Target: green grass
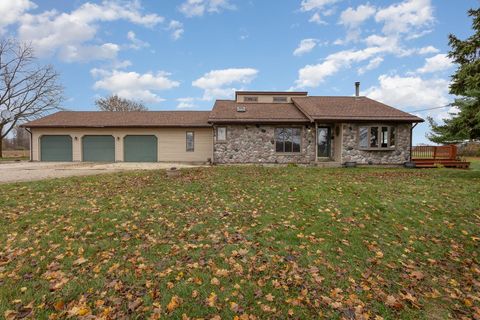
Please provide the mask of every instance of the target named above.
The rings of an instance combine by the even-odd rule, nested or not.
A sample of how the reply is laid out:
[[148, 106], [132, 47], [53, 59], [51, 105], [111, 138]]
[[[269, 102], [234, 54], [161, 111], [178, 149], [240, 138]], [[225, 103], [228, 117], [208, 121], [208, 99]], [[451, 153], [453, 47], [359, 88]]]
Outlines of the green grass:
[[280, 319], [343, 318], [426, 319], [471, 318], [479, 315], [480, 247], [480, 172], [475, 170], [337, 169], [300, 168], [265, 168], [253, 167], [217, 167], [182, 170], [180, 176], [168, 178], [165, 171], [136, 172], [2, 185], [0, 191], [0, 317], [29, 316], [39, 319], [61, 319], [69, 316], [92, 315], [106, 319], [180, 318], [184, 315], [191, 318], [256, 319], [275, 318]]
[[470, 169], [476, 171], [480, 171], [480, 157], [467, 157], [466, 160], [470, 162]]

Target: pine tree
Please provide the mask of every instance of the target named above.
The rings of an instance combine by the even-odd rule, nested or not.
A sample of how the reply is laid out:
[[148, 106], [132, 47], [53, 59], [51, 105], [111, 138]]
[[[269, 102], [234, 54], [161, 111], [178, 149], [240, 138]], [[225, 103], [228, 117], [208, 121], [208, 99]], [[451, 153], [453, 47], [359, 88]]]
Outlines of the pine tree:
[[440, 125], [435, 122], [430, 116], [428, 120], [432, 128], [432, 133], [427, 136], [431, 141], [438, 143], [452, 143], [464, 140], [469, 140], [480, 139], [480, 9], [470, 9], [467, 14], [473, 18], [472, 27], [475, 33], [466, 40], [460, 40], [454, 35], [449, 35], [449, 44], [452, 48], [448, 56], [458, 65], [458, 69], [452, 76], [452, 81], [450, 87], [450, 93], [461, 97], [453, 101], [452, 105], [458, 108], [459, 112], [455, 114], [451, 114], [451, 118], [444, 120], [444, 124]]

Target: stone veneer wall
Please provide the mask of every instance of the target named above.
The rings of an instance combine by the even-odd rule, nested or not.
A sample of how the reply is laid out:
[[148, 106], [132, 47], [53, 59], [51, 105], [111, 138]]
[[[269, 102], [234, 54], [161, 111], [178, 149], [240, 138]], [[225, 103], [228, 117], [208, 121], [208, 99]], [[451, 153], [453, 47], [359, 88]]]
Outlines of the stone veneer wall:
[[393, 150], [370, 151], [364, 150], [359, 150], [358, 145], [358, 127], [360, 126], [378, 125], [374, 124], [367, 124], [345, 123], [343, 127], [342, 159], [342, 163], [349, 162], [356, 162], [360, 164], [402, 164], [405, 162], [409, 161], [410, 153], [410, 146], [411, 124], [378, 124], [379, 125], [390, 126], [396, 126], [396, 148]]
[[278, 126], [270, 125], [226, 125], [227, 129], [227, 138], [225, 142], [217, 142], [215, 137], [214, 146], [214, 162], [219, 164], [234, 163], [310, 163], [315, 161], [315, 125], [309, 125], [310, 130], [309, 132], [306, 126], [302, 125], [301, 153], [286, 154], [276, 153], [275, 150], [274, 129]]

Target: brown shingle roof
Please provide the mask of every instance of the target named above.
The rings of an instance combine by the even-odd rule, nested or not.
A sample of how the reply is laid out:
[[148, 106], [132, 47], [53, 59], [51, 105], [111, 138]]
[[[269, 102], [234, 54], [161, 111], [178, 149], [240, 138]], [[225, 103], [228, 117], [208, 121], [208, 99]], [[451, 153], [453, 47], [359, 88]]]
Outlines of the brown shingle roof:
[[394, 121], [417, 122], [423, 122], [423, 119], [384, 104], [366, 97], [316, 96], [311, 96], [307, 97], [296, 97], [292, 98], [295, 104], [307, 115], [314, 120], [373, 120]]
[[[210, 114], [209, 121], [212, 122], [224, 122], [239, 122], [243, 123], [256, 122], [267, 122], [271, 123], [292, 122], [309, 122], [308, 118], [292, 103], [237, 103], [232, 100], [216, 100], [214, 107]], [[246, 112], [237, 112], [237, 106], [245, 107]]]
[[132, 112], [110, 112], [88, 111], [61, 111], [23, 125], [25, 127], [207, 127], [212, 126], [208, 123], [209, 111], [154, 111]]

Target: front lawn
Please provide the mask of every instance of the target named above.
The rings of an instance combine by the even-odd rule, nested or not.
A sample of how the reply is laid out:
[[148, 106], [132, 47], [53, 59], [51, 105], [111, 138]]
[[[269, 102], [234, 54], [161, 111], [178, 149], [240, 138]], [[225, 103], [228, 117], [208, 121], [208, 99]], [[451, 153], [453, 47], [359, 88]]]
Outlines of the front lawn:
[[340, 318], [353, 319], [454, 319], [480, 317], [480, 171], [438, 169], [426, 170], [384, 169], [322, 169], [310, 168], [214, 167], [183, 170], [179, 177], [167, 177], [165, 171], [134, 172], [90, 177], [80, 177], [0, 186], [0, 316], [9, 319], [28, 317], [39, 319], [61, 319], [66, 317], [116, 319], [172, 318], [259, 319], [271, 318], [280, 319]]

